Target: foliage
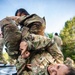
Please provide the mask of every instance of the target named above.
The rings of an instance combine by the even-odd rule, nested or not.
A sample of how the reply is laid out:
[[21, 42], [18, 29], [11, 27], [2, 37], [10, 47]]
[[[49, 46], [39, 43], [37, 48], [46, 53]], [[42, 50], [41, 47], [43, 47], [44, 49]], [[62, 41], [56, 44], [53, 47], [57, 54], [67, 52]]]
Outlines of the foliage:
[[46, 36], [52, 39], [53, 35], [53, 33], [45, 33]]
[[65, 22], [65, 26], [64, 27], [62, 31], [61, 29], [60, 35], [63, 41], [63, 48], [62, 52], [63, 52], [65, 58], [68, 57], [73, 58], [71, 59], [75, 60], [75, 17], [69, 20], [70, 21]]
[[4, 56], [5, 60], [8, 60], [9, 58], [7, 53], [5, 53], [7, 52], [3, 53], [3, 58]]
[[3, 56], [6, 61], [11, 64], [12, 63], [15, 61], [5, 52], [4, 54], [3, 52]]

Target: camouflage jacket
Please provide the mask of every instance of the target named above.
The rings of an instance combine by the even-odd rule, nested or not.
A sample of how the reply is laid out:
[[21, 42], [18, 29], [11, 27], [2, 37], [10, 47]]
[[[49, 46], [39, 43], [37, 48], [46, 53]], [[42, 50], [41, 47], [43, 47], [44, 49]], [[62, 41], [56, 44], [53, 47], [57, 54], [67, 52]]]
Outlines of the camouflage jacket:
[[[19, 65], [16, 66], [19, 68], [21, 69], [18, 69], [18, 75], [21, 75], [22, 72], [22, 75], [47, 75], [47, 66], [51, 64], [52, 62], [52, 64], [55, 63], [63, 63], [63, 54], [62, 53], [57, 46], [57, 44], [51, 41], [51, 39], [44, 36], [32, 34], [30, 34], [30, 36], [29, 34], [27, 38], [25, 38], [25, 40], [28, 44], [28, 49], [31, 53], [30, 57], [25, 60], [27, 61], [23, 62], [23, 66], [21, 61], [20, 65], [18, 62]], [[32, 71], [28, 70], [25, 65], [27, 64], [32, 64]], [[20, 66], [21, 63], [22, 66]]]
[[[45, 27], [45, 19], [42, 18], [35, 14], [31, 14], [33, 15], [23, 16], [19, 19], [20, 20], [14, 21], [9, 17], [7, 17], [3, 19], [0, 21], [0, 25], [2, 32], [4, 40], [4, 43], [6, 47], [6, 50], [9, 56], [11, 56], [14, 60], [16, 58], [17, 60], [17, 58], [20, 54], [19, 49], [19, 45], [21, 41], [21, 39], [25, 38], [26, 37], [28, 36], [28, 33], [36, 33], [37, 35], [38, 31], [40, 34], [41, 29], [39, 28], [44, 27]], [[18, 25], [21, 25], [21, 31], [18, 27]], [[24, 36], [25, 34], [25, 37]]]

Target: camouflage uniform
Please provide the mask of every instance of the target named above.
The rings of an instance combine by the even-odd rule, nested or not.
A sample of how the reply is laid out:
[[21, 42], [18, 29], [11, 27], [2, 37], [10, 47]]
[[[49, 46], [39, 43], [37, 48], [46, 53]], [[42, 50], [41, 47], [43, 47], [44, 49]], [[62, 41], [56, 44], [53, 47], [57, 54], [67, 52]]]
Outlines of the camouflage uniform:
[[[19, 44], [21, 41], [22, 40], [20, 39], [25, 40], [28, 44], [28, 50], [30, 51], [31, 55], [26, 59], [24, 60], [23, 58], [22, 62], [17, 63], [16, 65], [19, 65], [17, 66], [18, 70], [18, 75], [47, 75], [47, 66], [52, 63], [63, 63], [63, 56], [61, 52], [58, 48], [56, 44], [56, 43], [53, 42], [48, 38], [44, 36], [38, 35], [34, 35], [36, 34], [40, 34], [37, 32], [39, 31], [40, 33], [40, 29], [38, 30], [37, 29], [39, 26], [39, 24], [43, 26], [45, 25], [42, 23], [42, 20], [40, 20], [41, 22], [39, 22], [38, 16], [36, 21], [35, 17], [36, 15], [33, 16], [33, 15], [30, 16], [28, 16], [21, 19], [21, 18], [18, 20], [17, 21], [19, 24], [23, 26], [21, 30], [22, 31], [22, 35], [21, 34], [20, 30], [18, 28], [13, 21], [8, 18], [6, 18], [0, 22], [2, 23], [0, 24], [4, 25], [2, 26], [2, 29], [5, 41], [5, 46], [6, 44], [8, 54], [13, 57], [17, 54], [19, 54]], [[30, 64], [29, 63], [33, 65], [32, 67], [32, 71], [30, 71], [27, 67], [26, 69], [26, 64]], [[34, 21], [30, 22], [32, 21], [28, 19], [31, 17], [33, 17], [32, 19]], [[4, 24], [2, 22], [3, 21], [5, 21], [6, 19], [6, 23]], [[36, 69], [34, 72], [33, 69]], [[31, 34], [31, 33], [35, 33], [35, 34]], [[17, 49], [13, 49], [15, 48], [17, 47]], [[23, 37], [21, 39], [21, 37], [21, 36]], [[16, 41], [15, 39], [16, 37]], [[33, 63], [34, 61], [34, 65]]]
[[[7, 17], [0, 21], [0, 25], [1, 27], [4, 40], [4, 43], [6, 47], [6, 50], [9, 55], [10, 56], [14, 59], [18, 57], [20, 54], [19, 49], [19, 45], [21, 41], [21, 39], [25, 38], [26, 37], [31, 33], [39, 34], [41, 32], [41, 28], [45, 28], [45, 21], [44, 20], [46, 19], [43, 19], [37, 15], [35, 14], [31, 14], [33, 15], [23, 16], [19, 19], [15, 21], [17, 22], [13, 21], [10, 17]], [[21, 25], [21, 31], [18, 27], [18, 25]], [[22, 35], [21, 33], [22, 31]], [[21, 38], [22, 37], [24, 38]]]
[[[62, 53], [57, 46], [57, 44], [51, 41], [51, 39], [44, 36], [38, 35], [34, 35], [39, 33], [37, 32], [40, 31], [40, 27], [39, 30], [37, 28], [38, 24], [35, 29], [34, 26], [35, 24], [32, 25], [30, 24], [33, 24], [29, 22], [33, 22], [33, 23], [35, 22], [33, 21], [38, 22], [34, 20], [36, 20], [34, 17], [32, 20], [28, 17], [29, 18], [26, 18], [31, 20], [26, 21], [28, 20], [24, 21], [21, 20], [25, 19], [25, 18], [20, 19], [19, 22], [20, 24], [25, 25], [23, 26], [22, 31], [22, 40], [25, 40], [28, 44], [28, 49], [31, 53], [30, 57], [25, 60], [24, 58], [25, 61], [19, 63], [18, 63], [17, 67], [18, 71], [18, 75], [47, 75], [47, 66], [52, 63], [52, 64], [55, 63], [63, 63], [63, 54]], [[32, 64], [32, 68], [33, 69], [36, 71], [31, 71], [26, 68], [26, 64], [28, 64], [28, 63]], [[42, 26], [45, 26], [45, 22], [44, 21]], [[28, 29], [29, 28], [25, 28], [27, 27], [31, 27]], [[42, 22], [41, 19], [40, 21]], [[32, 26], [28, 26], [30, 25], [31, 25]], [[33, 33], [35, 34], [30, 34]], [[35, 66], [33, 66], [34, 65], [35, 63]], [[19, 64], [21, 63], [21, 65]], [[25, 27], [24, 26], [27, 26]]]
[[[28, 49], [31, 53], [30, 57], [28, 58], [27, 59], [25, 64], [23, 62], [23, 66], [22, 64], [21, 62], [21, 66], [22, 65], [20, 68], [19, 66], [20, 70], [18, 68], [19, 72], [18, 73], [23, 70], [22, 75], [47, 75], [47, 71], [46, 73], [47, 69], [47, 66], [51, 64], [52, 62], [52, 64], [55, 63], [63, 63], [63, 57], [62, 53], [57, 46], [57, 44], [53, 42], [48, 38], [44, 36], [31, 34], [27, 37], [28, 39], [29, 40], [25, 39], [26, 42], [27, 40], [28, 45]], [[26, 72], [26, 70], [27, 70], [24, 66], [26, 66], [24, 65], [28, 63], [28, 64], [31, 63], [32, 65], [32, 70], [33, 72], [30, 71]]]

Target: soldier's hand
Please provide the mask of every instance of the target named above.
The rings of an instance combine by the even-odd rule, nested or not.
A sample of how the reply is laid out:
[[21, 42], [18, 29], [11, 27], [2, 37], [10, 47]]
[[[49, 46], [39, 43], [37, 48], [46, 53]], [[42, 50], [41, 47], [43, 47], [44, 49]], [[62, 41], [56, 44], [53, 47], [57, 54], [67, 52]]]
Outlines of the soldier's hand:
[[32, 70], [31, 65], [32, 64], [27, 64], [26, 67], [31, 70]]

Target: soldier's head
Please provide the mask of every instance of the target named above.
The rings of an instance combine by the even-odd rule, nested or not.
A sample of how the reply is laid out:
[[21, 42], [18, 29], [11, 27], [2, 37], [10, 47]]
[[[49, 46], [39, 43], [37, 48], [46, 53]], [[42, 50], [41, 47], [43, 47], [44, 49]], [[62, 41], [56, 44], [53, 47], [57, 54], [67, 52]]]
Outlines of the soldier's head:
[[25, 9], [21, 8], [17, 10], [15, 14], [15, 16], [18, 16], [29, 15], [29, 14]]
[[56, 36], [58, 36], [58, 33], [55, 33]]
[[68, 66], [67, 66], [64, 64], [53, 64], [55, 65], [51, 65], [48, 67], [48, 71], [49, 75], [75, 75], [75, 68]]

